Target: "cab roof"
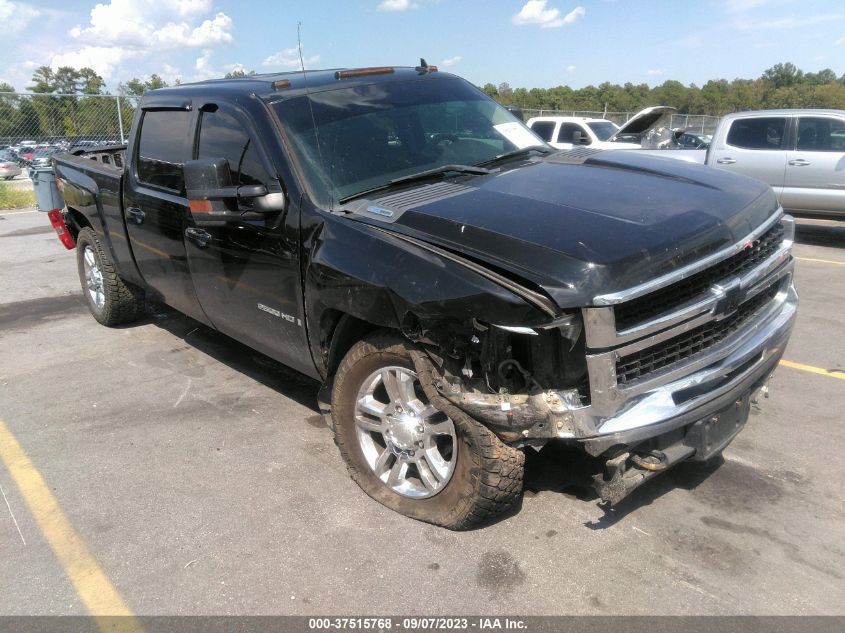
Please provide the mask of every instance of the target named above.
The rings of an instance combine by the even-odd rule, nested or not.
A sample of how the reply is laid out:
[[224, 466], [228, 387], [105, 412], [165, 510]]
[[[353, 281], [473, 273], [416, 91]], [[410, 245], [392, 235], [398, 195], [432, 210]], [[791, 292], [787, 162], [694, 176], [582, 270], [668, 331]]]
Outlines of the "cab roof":
[[358, 85], [417, 79], [421, 80], [440, 77], [455, 77], [449, 73], [439, 72], [435, 66], [428, 66], [426, 70], [410, 67], [384, 66], [386, 67], [328, 69], [261, 74], [225, 79], [213, 79], [154, 90], [144, 94], [154, 99], [161, 97], [186, 97], [190, 95], [215, 93], [231, 96], [242, 94], [252, 94], [265, 99], [276, 97], [283, 98], [300, 95], [307, 90], [314, 92]]

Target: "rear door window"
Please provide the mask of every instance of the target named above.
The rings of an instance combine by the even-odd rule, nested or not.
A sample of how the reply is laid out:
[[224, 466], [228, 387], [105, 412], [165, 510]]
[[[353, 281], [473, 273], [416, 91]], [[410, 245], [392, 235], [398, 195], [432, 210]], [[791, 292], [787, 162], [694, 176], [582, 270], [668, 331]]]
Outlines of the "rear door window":
[[177, 192], [182, 192], [184, 188], [182, 166], [190, 155], [188, 139], [189, 112], [184, 110], [157, 110], [145, 112], [143, 116], [138, 147], [138, 178], [140, 182]]
[[581, 144], [590, 144], [591, 140], [587, 133], [580, 125], [573, 123], [562, 123], [559, 130], [557, 140], [558, 143], [574, 143], [573, 136], [574, 132], [580, 132], [582, 136]]
[[785, 149], [784, 144], [787, 117], [758, 117], [760, 118], [739, 119], [732, 122], [727, 138], [727, 144], [738, 148], [758, 150], [776, 150]]
[[801, 117], [798, 123], [797, 149], [803, 151], [845, 152], [845, 120], [831, 117]]

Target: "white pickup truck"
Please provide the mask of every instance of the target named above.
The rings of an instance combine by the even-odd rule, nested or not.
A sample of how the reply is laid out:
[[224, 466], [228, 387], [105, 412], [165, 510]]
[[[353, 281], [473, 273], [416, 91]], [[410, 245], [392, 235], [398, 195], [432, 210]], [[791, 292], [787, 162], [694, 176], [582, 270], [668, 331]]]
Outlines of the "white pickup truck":
[[752, 111], [729, 114], [720, 120], [708, 150], [643, 150], [644, 153], [702, 164], [756, 178], [771, 185], [785, 211], [795, 215], [845, 219], [845, 110], [794, 109]]
[[530, 118], [526, 123], [533, 131], [555, 148], [560, 149], [572, 149], [578, 146], [588, 146], [594, 149], [641, 149], [643, 136], [655, 127], [659, 120], [665, 115], [675, 113], [677, 109], [667, 106], [653, 106], [640, 111], [620, 127], [611, 121], [604, 119], [550, 115]]

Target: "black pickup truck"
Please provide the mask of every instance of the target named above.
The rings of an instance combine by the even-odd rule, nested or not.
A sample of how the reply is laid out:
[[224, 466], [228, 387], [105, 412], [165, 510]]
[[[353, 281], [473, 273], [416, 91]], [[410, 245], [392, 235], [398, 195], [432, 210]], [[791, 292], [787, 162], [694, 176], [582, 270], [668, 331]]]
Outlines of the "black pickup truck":
[[594, 486], [603, 500], [614, 504], [637, 486], [682, 460], [707, 460], [718, 454], [745, 424], [753, 395], [764, 387], [782, 354], [796, 316], [792, 250], [794, 226], [767, 185], [740, 176], [629, 151], [553, 150], [504, 108], [462, 79], [423, 65], [282, 74], [205, 82], [146, 92], [135, 115], [128, 145], [56, 157], [55, 171], [67, 205], [55, 222], [69, 244], [76, 242], [80, 280], [92, 313], [101, 324], [116, 325], [142, 316], [146, 299], [160, 301], [323, 383], [317, 396], [351, 476], [371, 497], [402, 514], [455, 529], [472, 527], [515, 505], [521, 494], [525, 452], [557, 439], [582, 449], [597, 466]]

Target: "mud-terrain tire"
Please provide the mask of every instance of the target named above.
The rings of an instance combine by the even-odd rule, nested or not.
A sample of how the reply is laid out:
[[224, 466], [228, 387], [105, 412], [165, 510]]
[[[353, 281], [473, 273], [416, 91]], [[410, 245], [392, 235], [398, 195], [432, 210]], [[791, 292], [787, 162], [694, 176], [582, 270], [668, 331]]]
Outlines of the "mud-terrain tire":
[[[412, 361], [413, 345], [398, 334], [380, 332], [371, 335], [352, 347], [341, 362], [335, 376], [332, 394], [332, 411], [336, 443], [353, 480], [372, 498], [400, 514], [454, 530], [465, 530], [479, 526], [518, 506], [522, 491], [525, 453], [506, 445], [488, 429], [446, 401], [436, 409], [423, 392]], [[409, 458], [404, 448], [412, 443], [398, 414], [392, 407], [388, 384], [396, 391], [396, 379], [384, 378], [382, 395], [366, 387], [385, 372], [394, 372], [413, 382], [414, 406], [417, 410], [424, 405], [425, 433], [432, 429], [441, 429], [438, 442], [444, 437], [442, 430], [447, 422], [452, 422], [454, 432], [444, 440], [452, 473], [436, 483], [442, 487], [432, 492], [431, 477], [434, 467], [422, 453], [429, 454], [428, 436], [414, 445], [415, 466], [406, 468], [408, 490], [397, 491], [389, 484], [393, 468], [385, 468], [384, 463], [395, 465]], [[363, 400], [374, 402], [377, 397], [388, 402], [390, 413], [368, 417], [359, 403]], [[375, 431], [360, 427], [362, 423], [381, 427]], [[386, 458], [378, 451], [383, 446], [383, 453], [392, 452]], [[428, 471], [429, 479], [422, 477], [423, 470]], [[409, 433], [424, 429], [421, 424]], [[381, 479], [375, 472], [381, 470]]]
[[86, 301], [93, 316], [100, 323], [107, 326], [113, 326], [133, 321], [141, 317], [145, 312], [145, 296], [143, 290], [126, 282], [119, 277], [112, 262], [106, 253], [96, 233], [90, 228], [82, 228], [77, 238], [77, 261], [79, 278]]

